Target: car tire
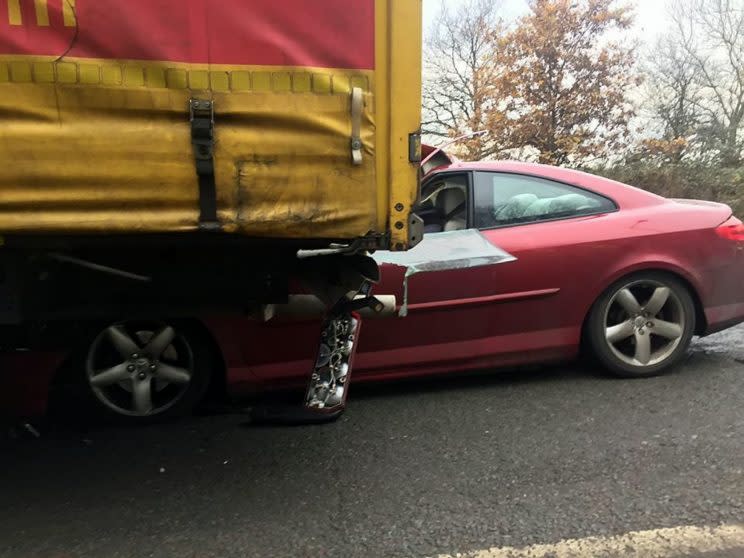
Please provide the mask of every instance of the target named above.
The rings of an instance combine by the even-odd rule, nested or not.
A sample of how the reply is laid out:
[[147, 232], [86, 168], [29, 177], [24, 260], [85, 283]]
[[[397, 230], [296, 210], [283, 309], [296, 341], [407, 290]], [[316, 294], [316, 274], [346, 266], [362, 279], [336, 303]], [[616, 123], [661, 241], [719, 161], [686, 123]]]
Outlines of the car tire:
[[121, 424], [146, 424], [162, 420], [189, 415], [204, 398], [214, 374], [215, 362], [209, 344], [201, 330], [187, 323], [146, 320], [133, 320], [109, 325], [92, 336], [74, 367], [83, 372], [79, 375], [83, 399], [94, 416]]
[[628, 378], [651, 377], [668, 371], [683, 359], [688, 349], [695, 330], [696, 312], [692, 297], [686, 285], [674, 276], [657, 272], [643, 272], [625, 278], [615, 283], [604, 292], [592, 307], [587, 324], [587, 336], [592, 353], [608, 371], [616, 376]]

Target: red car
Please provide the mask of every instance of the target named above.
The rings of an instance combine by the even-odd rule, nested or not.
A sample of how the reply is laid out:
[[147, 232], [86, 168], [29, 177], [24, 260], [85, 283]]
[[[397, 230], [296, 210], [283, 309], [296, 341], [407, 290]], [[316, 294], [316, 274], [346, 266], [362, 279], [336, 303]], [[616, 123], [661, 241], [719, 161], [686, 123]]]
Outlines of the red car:
[[[573, 359], [584, 347], [614, 374], [636, 377], [655, 375], [673, 366], [683, 356], [693, 335], [704, 335], [744, 321], [744, 226], [725, 205], [703, 201], [669, 200], [617, 182], [571, 170], [511, 162], [464, 163], [448, 161], [425, 175], [419, 212], [424, 217], [427, 234], [476, 227], [488, 240], [516, 257], [516, 261], [493, 266], [425, 273], [409, 278], [408, 317], [365, 320], [353, 374], [355, 382]], [[0, 394], [7, 409], [27, 414], [43, 412], [51, 386], [74, 386], [84, 398], [113, 414], [135, 420], [189, 412], [205, 394], [209, 384], [223, 385], [230, 396], [304, 382], [315, 358], [318, 322], [277, 320], [262, 324], [239, 317], [206, 317], [187, 322], [129, 321], [106, 328], [67, 359], [67, 354], [7, 353], [2, 364]], [[377, 292], [401, 296], [403, 268], [385, 265]], [[129, 374], [144, 367], [153, 380], [134, 393]], [[57, 373], [58, 365], [66, 359], [67, 380]], [[20, 366], [34, 373], [19, 373]]]

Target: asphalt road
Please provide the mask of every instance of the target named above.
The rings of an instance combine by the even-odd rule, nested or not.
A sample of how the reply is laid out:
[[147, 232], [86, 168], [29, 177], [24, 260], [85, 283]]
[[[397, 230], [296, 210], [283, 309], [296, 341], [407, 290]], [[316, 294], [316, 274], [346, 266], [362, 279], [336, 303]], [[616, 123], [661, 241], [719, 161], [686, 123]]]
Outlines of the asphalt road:
[[[289, 428], [250, 428], [242, 415], [209, 416], [152, 428], [50, 433], [38, 440], [18, 441], [3, 447], [0, 483], [0, 557], [215, 556], [419, 557], [506, 546], [515, 547], [592, 536], [601, 537], [651, 529], [740, 523], [744, 521], [744, 327], [696, 343], [685, 365], [672, 375], [636, 382], [600, 377], [584, 365], [355, 389], [348, 413], [335, 425]], [[744, 556], [743, 548], [702, 554], [709, 557]]]

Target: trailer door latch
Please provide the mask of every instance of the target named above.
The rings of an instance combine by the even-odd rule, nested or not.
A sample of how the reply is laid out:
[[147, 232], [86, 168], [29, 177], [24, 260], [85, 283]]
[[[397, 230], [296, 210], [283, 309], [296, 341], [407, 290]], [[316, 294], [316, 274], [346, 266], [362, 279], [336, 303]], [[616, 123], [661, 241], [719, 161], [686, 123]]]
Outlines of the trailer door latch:
[[358, 166], [362, 164], [362, 159], [363, 145], [361, 137], [362, 117], [364, 105], [363, 90], [358, 87], [353, 87], [351, 97], [351, 119], [352, 127], [350, 144], [351, 144], [352, 165]]
[[217, 215], [217, 205], [214, 166], [214, 103], [210, 100], [191, 99], [189, 105], [190, 110], [191, 138], [193, 148], [196, 171], [198, 177], [200, 214], [199, 221], [200, 228], [206, 230], [218, 230], [220, 226]]

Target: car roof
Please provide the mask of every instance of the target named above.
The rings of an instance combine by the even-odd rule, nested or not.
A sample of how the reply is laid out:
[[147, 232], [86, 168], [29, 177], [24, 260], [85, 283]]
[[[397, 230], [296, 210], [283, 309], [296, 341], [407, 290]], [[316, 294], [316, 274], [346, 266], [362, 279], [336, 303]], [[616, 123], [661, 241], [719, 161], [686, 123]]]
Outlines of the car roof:
[[626, 184], [606, 178], [576, 170], [541, 164], [512, 161], [499, 161], [467, 162], [456, 161], [449, 165], [438, 167], [427, 174], [426, 177], [449, 172], [485, 171], [511, 173], [532, 176], [565, 183], [587, 189], [609, 198], [616, 202], [620, 208], [634, 208], [661, 204], [669, 202], [665, 198]]

